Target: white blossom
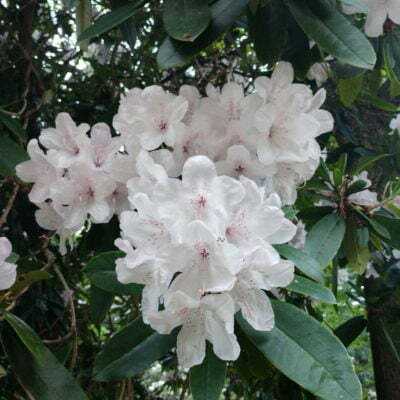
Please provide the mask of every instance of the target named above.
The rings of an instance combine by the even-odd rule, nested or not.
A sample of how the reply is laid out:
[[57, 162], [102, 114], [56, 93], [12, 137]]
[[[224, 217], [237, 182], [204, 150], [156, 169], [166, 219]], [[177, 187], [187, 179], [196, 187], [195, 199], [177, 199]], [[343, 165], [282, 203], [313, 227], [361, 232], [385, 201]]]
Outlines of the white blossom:
[[[383, 35], [383, 27], [385, 22], [388, 17], [396, 24], [400, 24], [400, 4], [398, 0], [361, 0], [365, 4], [368, 9], [367, 17], [365, 25], [365, 32], [367, 36], [372, 37], [377, 37]], [[343, 9], [345, 13], [350, 14], [358, 13], [361, 11], [351, 6], [344, 5]]]
[[354, 177], [351, 183], [361, 180], [366, 183], [365, 189], [359, 192], [354, 193], [348, 196], [348, 200], [353, 203], [364, 206], [369, 206], [374, 205], [378, 203], [377, 193], [368, 189], [372, 183], [368, 178], [368, 171], [363, 171], [358, 175]]
[[15, 283], [16, 279], [16, 268], [17, 268], [16, 264], [10, 263], [6, 261], [11, 254], [12, 250], [12, 246], [9, 240], [5, 237], [0, 237], [0, 290], [5, 290], [11, 287]]

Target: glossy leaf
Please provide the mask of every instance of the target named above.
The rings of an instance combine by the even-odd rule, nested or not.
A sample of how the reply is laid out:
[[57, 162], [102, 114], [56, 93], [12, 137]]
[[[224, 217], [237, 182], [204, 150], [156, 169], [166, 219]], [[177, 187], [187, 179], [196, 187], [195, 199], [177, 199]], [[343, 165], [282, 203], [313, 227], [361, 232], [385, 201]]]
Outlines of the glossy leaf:
[[117, 333], [107, 342], [95, 361], [94, 368], [94, 379], [98, 381], [112, 381], [131, 377], [142, 372], [154, 362], [164, 356], [176, 343], [176, 332], [169, 335], [162, 335], [157, 333], [148, 325], [144, 324], [141, 318], [138, 318]]
[[355, 221], [351, 220], [347, 225], [343, 248], [350, 266], [355, 269], [356, 272], [361, 275], [365, 272], [368, 262], [370, 258], [370, 254], [369, 249], [367, 245], [362, 246], [359, 242], [357, 232], [358, 229]]
[[364, 331], [367, 325], [367, 321], [364, 316], [358, 316], [350, 319], [345, 322], [337, 328], [335, 329], [334, 334], [341, 340], [343, 344], [347, 347]]
[[306, 239], [305, 250], [309, 255], [319, 262], [320, 266], [323, 267], [327, 266], [336, 254], [340, 247], [345, 233], [345, 228], [346, 226], [344, 220], [335, 213], [326, 216], [316, 223], [309, 232]]
[[336, 304], [336, 299], [333, 293], [327, 288], [313, 281], [298, 275], [295, 275], [294, 279], [291, 284], [286, 287], [287, 290], [305, 295], [313, 298], [322, 302], [332, 304]]
[[163, 19], [165, 28], [169, 36], [177, 40], [193, 42], [207, 27], [211, 20], [211, 10], [206, 1], [200, 0], [165, 0], [164, 4]]
[[27, 134], [25, 130], [18, 119], [11, 116], [6, 113], [0, 108], [0, 121], [12, 132], [24, 142], [26, 142], [27, 138]]
[[52, 353], [42, 342], [36, 333], [23, 321], [14, 315], [6, 313], [5, 318], [12, 330], [8, 328], [2, 335], [8, 357], [12, 366], [24, 386], [31, 392], [35, 399], [46, 400], [87, 400], [86, 395], [76, 381]]
[[258, 59], [261, 63], [274, 63], [280, 60], [287, 40], [287, 10], [284, 5], [280, 0], [273, 0], [269, 1], [260, 1], [253, 10], [249, 4], [247, 14], [249, 29], [249, 34], [254, 44], [255, 51]]
[[348, 6], [352, 7], [356, 9], [360, 12], [364, 13], [368, 13], [369, 9], [369, 8], [365, 1], [361, 0], [341, 0], [341, 3]]
[[353, 170], [351, 174], [353, 176], [357, 175], [371, 166], [372, 166], [378, 161], [383, 158], [390, 156], [390, 154], [380, 154], [380, 155], [365, 157], [361, 158], [360, 162], [357, 165]]
[[84, 271], [87, 273], [89, 279], [93, 285], [103, 290], [117, 294], [141, 294], [141, 285], [131, 284], [123, 284], [118, 281], [115, 269], [115, 263], [118, 258], [124, 257], [124, 253], [119, 251], [112, 251], [108, 252], [102, 253], [92, 258], [88, 263]]
[[193, 42], [184, 42], [175, 40], [168, 37], [163, 42], [158, 52], [157, 59], [159, 66], [164, 69], [184, 65], [188, 63], [193, 56], [213, 42], [231, 26], [247, 5], [247, 0], [219, 0], [211, 6], [211, 22], [209, 27]]
[[293, 261], [296, 267], [302, 272], [306, 275], [322, 283], [324, 279], [322, 270], [318, 262], [308, 254], [289, 245], [284, 244], [282, 245], [277, 245], [273, 246], [278, 250], [279, 254], [289, 260]]
[[329, 0], [314, 0], [312, 3], [305, 0], [287, 0], [287, 3], [295, 19], [306, 33], [313, 40], [324, 50], [340, 60], [357, 67], [369, 69], [373, 69], [376, 61], [376, 56], [373, 48], [369, 41], [364, 34], [351, 24], [336, 8], [335, 4]]
[[91, 319], [96, 325], [100, 325], [103, 321], [107, 314], [111, 306], [114, 299], [114, 294], [96, 287], [95, 285], [90, 288], [90, 313]]
[[310, 392], [324, 400], [361, 400], [362, 393], [360, 383], [355, 372], [349, 356], [345, 348], [338, 338], [320, 324], [313, 318], [293, 305], [273, 300], [272, 302], [275, 315], [276, 326], [271, 332], [264, 332], [255, 330], [239, 315], [237, 319], [242, 330], [271, 363], [289, 378]]
[[207, 346], [205, 359], [201, 365], [195, 366], [190, 369], [190, 387], [193, 400], [219, 400], [224, 385], [226, 373], [226, 362], [218, 358], [214, 353], [211, 344], [207, 341]]
[[78, 37], [78, 41], [90, 39], [103, 33], [119, 25], [135, 14], [139, 7], [138, 1], [134, 1], [136, 2], [129, 3], [121, 7], [102, 16], [94, 23], [81, 33]]
[[12, 176], [16, 174], [15, 167], [20, 163], [28, 159], [28, 155], [22, 147], [12, 140], [4, 135], [0, 134], [0, 175], [4, 177]]

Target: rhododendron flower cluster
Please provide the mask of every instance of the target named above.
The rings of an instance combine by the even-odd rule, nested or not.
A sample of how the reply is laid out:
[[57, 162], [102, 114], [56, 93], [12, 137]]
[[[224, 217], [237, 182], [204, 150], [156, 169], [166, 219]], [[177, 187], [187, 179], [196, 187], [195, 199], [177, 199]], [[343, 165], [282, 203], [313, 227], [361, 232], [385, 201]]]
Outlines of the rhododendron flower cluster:
[[12, 246], [9, 240], [5, 237], [0, 237], [0, 290], [5, 290], [11, 287], [15, 283], [16, 279], [16, 271], [17, 267], [16, 264], [12, 263], [6, 261], [11, 254], [12, 250]]
[[[206, 339], [212, 343], [216, 355], [225, 360], [235, 360], [239, 354], [239, 346], [233, 331], [235, 312], [241, 309], [243, 316], [257, 330], [271, 330], [274, 324], [274, 316], [269, 299], [264, 290], [287, 286], [293, 280], [294, 266], [290, 261], [282, 260], [272, 245], [289, 242], [296, 233], [296, 226], [284, 217], [279, 198], [276, 194], [267, 196], [264, 189], [259, 187], [250, 179], [242, 176], [239, 180], [226, 176], [218, 176], [214, 163], [205, 156], [194, 156], [185, 161], [181, 179], [163, 177], [156, 182], [149, 193], [137, 193], [137, 188], [144, 178], [134, 179], [129, 183], [130, 199], [136, 211], [124, 211], [121, 216], [122, 238], [115, 243], [127, 256], [116, 261], [118, 278], [122, 283], [136, 283], [144, 285], [142, 304], [143, 319], [160, 333], [170, 333], [176, 326], [182, 326], [178, 335], [177, 349], [179, 362], [185, 368], [201, 363], [204, 357]], [[161, 303], [165, 309], [159, 311]]]
[[59, 233], [62, 253], [67, 250], [66, 241], [89, 221], [93, 223], [106, 223], [116, 214], [120, 219], [121, 237], [115, 244], [127, 255], [117, 261], [117, 278], [123, 283], [136, 283], [144, 285], [142, 300], [143, 320], [159, 332], [167, 333], [180, 325], [177, 349], [180, 364], [186, 367], [198, 364], [204, 359], [205, 340], [212, 342], [215, 354], [225, 360], [237, 359], [240, 350], [233, 329], [235, 312], [241, 310], [244, 317], [255, 329], [268, 330], [274, 326], [274, 315], [266, 292], [288, 285], [293, 277], [293, 263], [281, 259], [272, 245], [289, 242], [296, 234], [296, 227], [283, 216], [282, 205], [295, 203], [297, 187], [313, 176], [322, 153], [315, 137], [332, 129], [333, 119], [330, 113], [320, 109], [325, 100], [325, 91], [321, 88], [315, 95], [307, 85], [293, 83], [293, 67], [287, 63], [278, 63], [271, 77], [259, 77], [254, 81], [255, 92], [246, 95], [240, 85], [232, 82], [219, 89], [208, 84], [206, 97], [202, 97], [195, 87], [183, 86], [177, 95], [165, 91], [159, 86], [131, 89], [122, 98], [112, 124], [119, 135], [113, 136], [107, 124], [99, 123], [90, 128], [87, 124], [76, 125], [68, 114], [62, 113], [57, 116], [55, 127], [43, 130], [37, 140], [31, 140], [28, 145], [29, 160], [17, 166], [17, 174], [24, 181], [33, 183], [29, 197], [38, 207], [36, 218], [40, 226]]

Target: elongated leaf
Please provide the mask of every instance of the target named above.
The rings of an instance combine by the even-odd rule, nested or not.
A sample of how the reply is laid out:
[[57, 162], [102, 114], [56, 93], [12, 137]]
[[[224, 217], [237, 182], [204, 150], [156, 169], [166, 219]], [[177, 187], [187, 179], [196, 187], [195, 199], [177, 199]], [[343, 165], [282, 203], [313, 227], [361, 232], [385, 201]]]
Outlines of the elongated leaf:
[[90, 289], [90, 315], [92, 320], [96, 325], [100, 325], [103, 321], [105, 317], [111, 306], [114, 299], [114, 294], [111, 293], [98, 288], [93, 285]]
[[343, 344], [347, 347], [363, 332], [367, 325], [367, 320], [362, 316], [358, 316], [350, 319], [345, 322], [337, 328], [335, 329], [334, 334], [341, 340]]
[[361, 400], [362, 393], [360, 383], [356, 375], [349, 356], [345, 348], [338, 338], [320, 324], [316, 320], [294, 306], [289, 304], [272, 300], [276, 324], [274, 329], [269, 332], [256, 331], [239, 315], [237, 319], [242, 330], [271, 363], [289, 378], [310, 392], [324, 400]]
[[320, 301], [331, 304], [336, 304], [336, 299], [333, 293], [327, 288], [313, 281], [298, 275], [295, 275], [294, 279], [290, 285], [286, 287], [287, 290], [302, 294], [313, 298]]
[[[373, 47], [363, 33], [351, 24], [336, 8], [335, 3], [328, 0], [314, 0], [312, 3], [305, 0], [287, 0], [287, 3], [294, 17], [305, 32], [313, 40], [323, 49], [337, 58], [342, 61], [360, 68], [373, 69], [376, 62], [376, 56]], [[324, 10], [318, 13], [318, 9]]]
[[118, 258], [124, 257], [124, 253], [119, 251], [112, 251], [108, 252], [102, 253], [92, 258], [88, 263], [84, 271], [87, 273], [89, 279], [93, 285], [103, 290], [117, 294], [141, 294], [141, 285], [131, 284], [123, 284], [118, 281], [115, 269], [115, 263]]
[[289, 260], [293, 261], [297, 268], [306, 275], [322, 283], [324, 279], [322, 270], [318, 262], [308, 254], [289, 245], [275, 245], [275, 247], [280, 254], [282, 256]]
[[333, 259], [340, 247], [345, 233], [345, 228], [346, 226], [344, 220], [336, 214], [329, 214], [316, 223], [308, 233], [305, 246], [305, 251], [312, 257], [319, 262], [321, 267], [325, 267]]
[[148, 325], [144, 324], [141, 318], [138, 318], [113, 336], [106, 344], [104, 348], [95, 360], [94, 371], [94, 379], [98, 381], [111, 381], [131, 377], [142, 372], [154, 362], [164, 356], [176, 343], [176, 333], [174, 332], [169, 335], [162, 335], [157, 333]]
[[76, 381], [64, 367], [41, 341], [35, 332], [23, 321], [14, 315], [7, 313], [4, 317], [12, 329], [7, 329], [2, 335], [8, 357], [14, 370], [25, 387], [31, 392], [35, 399], [46, 400], [87, 400], [86, 395]]
[[380, 215], [375, 215], [374, 214], [373, 219], [386, 228], [390, 235], [390, 240], [387, 241], [389, 244], [397, 249], [400, 249], [400, 218], [391, 218], [386, 216]]
[[190, 371], [190, 388], [194, 400], [219, 400], [224, 384], [226, 372], [226, 362], [218, 358], [213, 352], [211, 344], [207, 342], [206, 356], [202, 364], [191, 368]]
[[26, 142], [27, 138], [27, 134], [25, 130], [18, 119], [12, 117], [0, 109], [0, 121], [12, 132], [17, 136], [24, 142]]
[[363, 83], [364, 79], [364, 75], [362, 74], [351, 78], [343, 79], [339, 79], [339, 92], [342, 103], [348, 106], [355, 102], [361, 90]]
[[372, 95], [368, 93], [362, 92], [359, 96], [359, 100], [362, 100], [373, 105], [375, 107], [382, 110], [390, 112], [396, 112], [400, 111], [400, 108], [393, 104], [385, 100], [378, 97]]
[[283, 3], [279, 0], [273, 0], [269, 1], [260, 1], [257, 5], [255, 10], [248, 6], [247, 16], [248, 20], [250, 38], [254, 41], [254, 46], [258, 60], [262, 63], [273, 63], [279, 61], [287, 40], [287, 10]]
[[383, 158], [390, 156], [392, 154], [381, 154], [376, 156], [364, 157], [360, 160], [359, 164], [355, 167], [351, 174], [353, 176], [357, 175], [368, 168], [373, 165], [378, 161]]
[[27, 160], [28, 156], [26, 152], [22, 147], [12, 140], [4, 135], [0, 135], [0, 176], [6, 177], [15, 175], [15, 167], [20, 163]]
[[134, 1], [136, 2], [129, 3], [123, 6], [100, 17], [98, 20], [79, 35], [78, 40], [79, 41], [90, 39], [103, 33], [119, 25], [135, 14], [138, 9], [138, 1]]
[[163, 19], [165, 28], [169, 36], [177, 40], [193, 42], [207, 27], [211, 20], [211, 10], [206, 1], [200, 0], [166, 0], [164, 3]]
[[211, 6], [211, 22], [209, 27], [193, 42], [184, 42], [175, 40], [168, 37], [163, 42], [158, 52], [157, 59], [159, 66], [164, 69], [183, 65], [187, 64], [194, 55], [209, 45], [228, 29], [235, 21], [247, 5], [247, 0], [219, 0]]
[[384, 38], [383, 45], [383, 52], [386, 69], [388, 73], [389, 78], [395, 86], [399, 87], [400, 83], [400, 42], [399, 44], [400, 36], [398, 33], [394, 32]]

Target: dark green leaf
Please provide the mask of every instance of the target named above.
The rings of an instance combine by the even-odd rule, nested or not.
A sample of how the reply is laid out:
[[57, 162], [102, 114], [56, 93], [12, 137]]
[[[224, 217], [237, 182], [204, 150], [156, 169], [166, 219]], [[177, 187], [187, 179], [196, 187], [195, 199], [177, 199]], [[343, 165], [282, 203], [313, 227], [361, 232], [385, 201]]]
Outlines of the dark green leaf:
[[353, 367], [351, 360], [345, 348], [338, 338], [320, 324], [313, 318], [294, 306], [289, 304], [272, 300], [275, 317], [275, 328], [269, 332], [255, 331], [242, 317], [238, 316], [239, 325], [249, 338], [271, 363], [289, 378], [318, 397], [327, 400], [361, 400], [361, 386]]
[[88, 400], [82, 389], [71, 375], [42, 342], [35, 332], [23, 321], [14, 315], [7, 313], [5, 316], [6, 320], [11, 328], [3, 331], [3, 340], [8, 357], [18, 377], [26, 388], [31, 392], [35, 399], [46, 400]]
[[18, 164], [28, 159], [28, 156], [25, 150], [20, 146], [9, 138], [4, 135], [0, 135], [0, 175], [4, 177], [12, 176], [16, 174], [15, 168]]
[[356, 222], [353, 220], [349, 220], [347, 224], [346, 229], [345, 237], [343, 242], [343, 246], [346, 257], [350, 266], [355, 269], [357, 273], [361, 275], [365, 272], [368, 262], [370, 258], [370, 254], [369, 249], [367, 245], [362, 246], [359, 242], [357, 233], [358, 229]]
[[302, 294], [313, 298], [322, 302], [332, 304], [336, 304], [336, 300], [333, 294], [329, 289], [324, 286], [313, 281], [298, 275], [295, 275], [294, 279], [291, 284], [286, 287], [287, 290]]
[[164, 4], [163, 19], [165, 28], [169, 36], [177, 40], [193, 42], [207, 27], [211, 20], [211, 10], [206, 1], [202, 0], [165, 0]]
[[226, 372], [226, 362], [218, 358], [213, 352], [211, 344], [207, 342], [206, 356], [202, 364], [191, 368], [190, 371], [190, 389], [194, 400], [219, 400], [224, 384]]
[[373, 96], [368, 93], [363, 92], [359, 95], [359, 99], [371, 104], [375, 107], [382, 110], [390, 112], [396, 112], [400, 111], [400, 108], [393, 104], [389, 102], [378, 97]]
[[341, 101], [344, 105], [348, 106], [355, 102], [362, 88], [364, 79], [364, 75], [362, 74], [355, 77], [344, 79], [339, 79], [339, 93]]
[[[287, 3], [294, 17], [305, 32], [313, 40], [325, 51], [342, 61], [357, 67], [369, 69], [373, 69], [376, 61], [376, 56], [373, 48], [368, 39], [343, 16], [336, 8], [335, 4], [329, 0], [314, 0], [312, 3], [305, 0], [287, 0]], [[319, 11], [319, 7], [323, 12]]]
[[350, 319], [345, 322], [334, 330], [334, 334], [341, 340], [343, 344], [347, 347], [363, 332], [367, 325], [367, 321], [364, 316], [358, 316]]
[[247, 0], [219, 0], [211, 6], [211, 22], [209, 27], [193, 42], [184, 42], [175, 40], [168, 37], [163, 42], [158, 52], [157, 59], [159, 66], [164, 69], [184, 65], [188, 63], [193, 56], [213, 42], [231, 26], [247, 5]]
[[26, 142], [27, 138], [27, 134], [25, 130], [17, 118], [14, 118], [9, 115], [2, 110], [0, 108], [0, 121], [12, 132], [22, 140], [22, 142]]
[[321, 267], [326, 267], [336, 254], [340, 247], [345, 233], [345, 222], [340, 216], [335, 213], [326, 216], [315, 224], [307, 235], [305, 246], [305, 251], [319, 263]]
[[134, 1], [123, 6], [100, 17], [98, 20], [79, 35], [78, 40], [79, 41], [90, 39], [103, 33], [119, 25], [135, 14], [135, 13], [139, 8], [139, 1]]
[[92, 320], [96, 325], [100, 325], [103, 321], [112, 304], [114, 298], [114, 294], [96, 287], [95, 285], [90, 288], [90, 315]]
[[253, 11], [249, 5], [247, 14], [249, 27], [249, 33], [250, 37], [254, 43], [254, 46], [257, 57], [260, 62], [266, 64], [274, 63], [280, 60], [284, 48], [287, 40], [287, 11], [283, 3], [279, 0], [273, 0], [266, 2], [261, 0]]
[[283, 244], [281, 245], [277, 245], [273, 246], [278, 250], [279, 254], [289, 260], [293, 261], [297, 268], [306, 275], [322, 283], [324, 279], [322, 271], [317, 261], [308, 254], [289, 245]]
[[346, 195], [348, 196], [354, 193], [356, 193], [362, 191], [366, 188], [367, 184], [367, 182], [362, 180], [358, 180], [354, 182], [347, 188]]
[[382, 154], [375, 156], [363, 157], [357, 165], [353, 170], [351, 174], [353, 176], [360, 174], [361, 172], [365, 170], [376, 162], [385, 157], [387, 157], [391, 155], [392, 154]]
[[137, 32], [135, 24], [135, 21], [133, 17], [130, 17], [130, 18], [123, 22], [119, 27], [121, 31], [125, 41], [127, 42], [132, 52], [135, 51], [135, 47], [137, 36]]
[[162, 335], [157, 333], [148, 325], [144, 324], [141, 318], [138, 318], [113, 336], [107, 343], [96, 359], [94, 367], [94, 379], [98, 381], [112, 381], [131, 377], [142, 372], [154, 362], [164, 356], [176, 343], [176, 332], [169, 335]]
[[369, 12], [369, 8], [366, 3], [362, 0], [341, 0], [341, 4], [342, 2], [343, 4], [354, 8], [358, 10], [363, 13], [367, 13]]
[[92, 258], [88, 263], [84, 271], [87, 273], [89, 279], [93, 285], [103, 290], [117, 294], [141, 294], [141, 285], [133, 284], [123, 284], [118, 281], [115, 269], [115, 263], [118, 258], [124, 257], [124, 253], [119, 251], [112, 251], [108, 252], [102, 253]]

